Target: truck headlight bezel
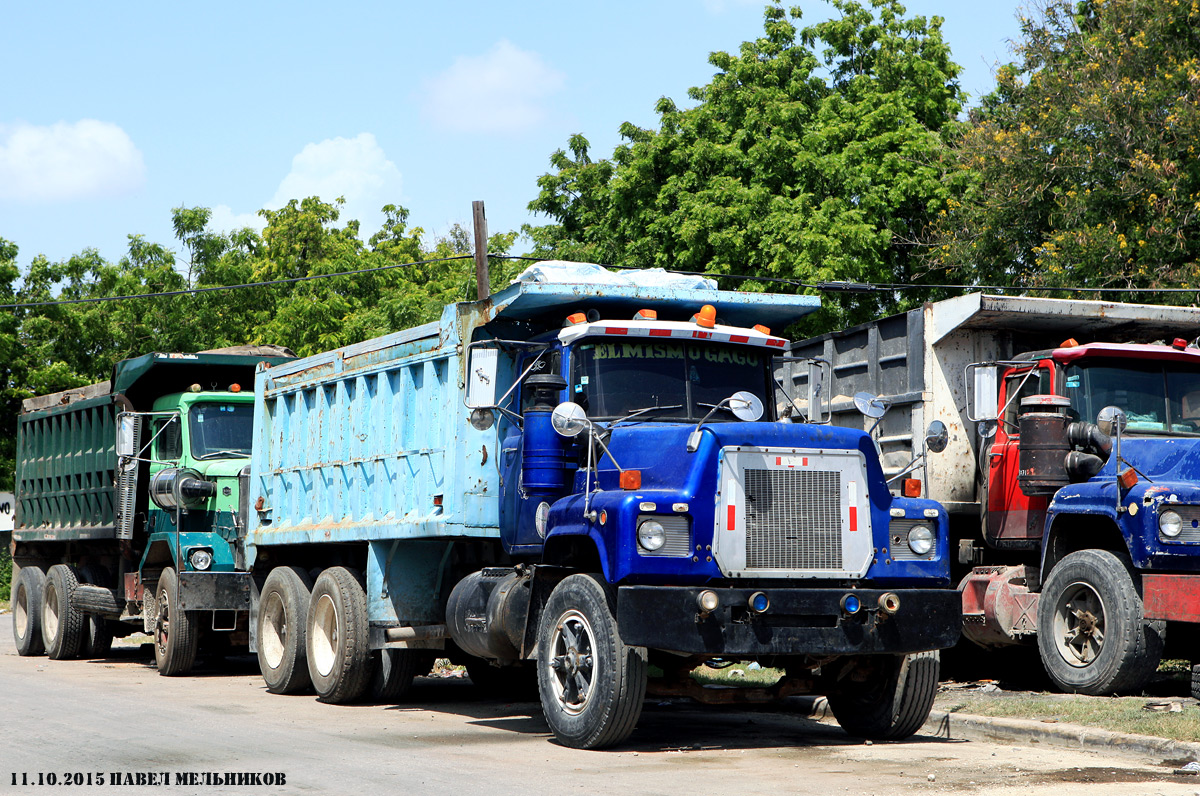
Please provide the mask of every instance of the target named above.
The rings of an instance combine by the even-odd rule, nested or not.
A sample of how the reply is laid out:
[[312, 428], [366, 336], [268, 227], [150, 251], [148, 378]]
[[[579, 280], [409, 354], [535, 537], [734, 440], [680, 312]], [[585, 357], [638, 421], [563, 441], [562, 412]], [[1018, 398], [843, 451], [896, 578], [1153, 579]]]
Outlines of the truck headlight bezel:
[[1160, 513], [1158, 519], [1158, 526], [1160, 534], [1166, 538], [1171, 539], [1177, 538], [1183, 532], [1183, 520], [1180, 514], [1172, 510], [1168, 509]]
[[929, 554], [932, 550], [934, 546], [935, 536], [932, 529], [929, 525], [921, 523], [913, 526], [909, 531], [907, 535], [907, 543], [909, 548], [915, 555], [922, 556]]
[[661, 523], [653, 519], [648, 519], [639, 523], [637, 531], [637, 542], [642, 549], [648, 552], [653, 552], [661, 549], [666, 542], [666, 529]]
[[207, 571], [213, 566], [213, 551], [209, 548], [194, 548], [188, 552], [188, 562], [192, 569], [196, 571]]

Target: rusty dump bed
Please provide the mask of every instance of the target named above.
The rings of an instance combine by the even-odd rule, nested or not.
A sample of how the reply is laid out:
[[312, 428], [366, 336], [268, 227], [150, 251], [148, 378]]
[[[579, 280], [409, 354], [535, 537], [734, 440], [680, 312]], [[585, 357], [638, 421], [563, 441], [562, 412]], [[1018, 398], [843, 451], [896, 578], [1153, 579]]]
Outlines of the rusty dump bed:
[[[1024, 352], [1057, 348], [1068, 337], [1080, 342], [1143, 343], [1195, 337], [1200, 331], [1200, 308], [1059, 299], [1002, 296], [974, 293], [927, 304], [908, 312], [793, 344], [794, 356], [826, 358], [832, 365], [832, 383], [829, 387], [835, 424], [869, 429], [851, 401], [854, 394], [863, 390], [885, 397], [892, 405], [876, 431], [886, 474], [898, 473], [911, 459], [915, 445], [919, 451], [927, 425], [939, 419], [948, 426], [950, 442], [946, 452], [930, 456], [926, 466], [912, 475], [922, 479], [929, 497], [942, 502], [953, 512], [977, 511], [976, 477], [977, 431], [967, 417], [966, 366], [973, 362], [1008, 360]], [[797, 368], [790, 376], [798, 388], [807, 383], [807, 372]]]

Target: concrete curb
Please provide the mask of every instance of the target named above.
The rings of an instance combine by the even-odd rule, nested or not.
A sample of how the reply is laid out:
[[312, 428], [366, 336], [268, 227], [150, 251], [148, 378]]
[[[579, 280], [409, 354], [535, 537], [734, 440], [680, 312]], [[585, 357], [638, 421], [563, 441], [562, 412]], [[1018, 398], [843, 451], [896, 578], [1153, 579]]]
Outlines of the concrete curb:
[[[1034, 744], [1135, 756], [1144, 759], [1183, 761], [1200, 760], [1200, 743], [1179, 741], [1152, 736], [1120, 733], [1076, 724], [983, 716], [933, 710], [920, 731], [920, 735], [949, 739], [978, 740], [1030, 745]], [[824, 697], [803, 697], [796, 700], [800, 709], [812, 719], [823, 723], [837, 725]]]
[[920, 732], [946, 738], [1044, 744], [1049, 746], [1133, 755], [1138, 757], [1187, 762], [1200, 759], [1200, 743], [1179, 741], [1152, 736], [1121, 733], [1074, 724], [981, 716], [933, 711]]

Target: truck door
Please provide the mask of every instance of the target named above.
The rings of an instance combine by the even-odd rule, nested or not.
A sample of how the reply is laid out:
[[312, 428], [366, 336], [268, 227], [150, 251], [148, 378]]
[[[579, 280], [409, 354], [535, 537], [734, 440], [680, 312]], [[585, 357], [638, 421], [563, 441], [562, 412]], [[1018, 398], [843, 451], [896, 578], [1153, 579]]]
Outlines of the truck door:
[[1002, 384], [998, 428], [990, 450], [986, 451], [984, 464], [987, 481], [986, 515], [984, 525], [987, 544], [996, 548], [1029, 548], [1040, 544], [1048, 498], [1026, 496], [1019, 487], [1019, 437], [1018, 418], [1021, 400], [1029, 396], [1052, 394], [1051, 369], [1043, 362], [1033, 367], [1015, 368], [1007, 372]]

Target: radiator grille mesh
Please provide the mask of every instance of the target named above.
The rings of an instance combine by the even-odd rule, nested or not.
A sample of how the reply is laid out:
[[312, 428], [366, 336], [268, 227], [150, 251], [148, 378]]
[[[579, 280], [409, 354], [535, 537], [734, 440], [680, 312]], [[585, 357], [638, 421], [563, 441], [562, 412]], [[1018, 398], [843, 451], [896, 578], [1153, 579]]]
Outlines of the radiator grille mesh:
[[807, 570], [820, 569], [838, 570], [843, 568], [841, 519], [843, 494], [840, 471], [745, 469], [744, 476], [746, 503], [746, 567], [753, 569]]

